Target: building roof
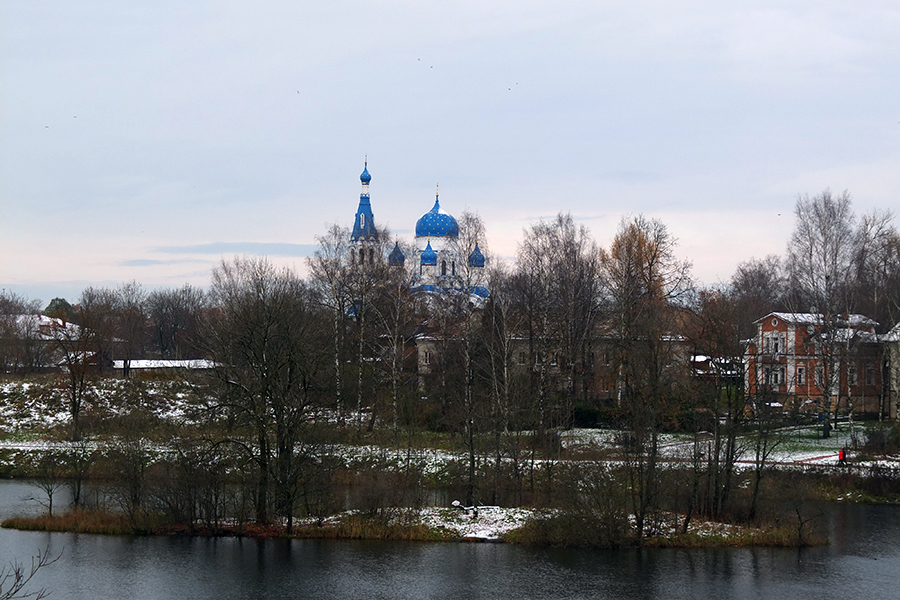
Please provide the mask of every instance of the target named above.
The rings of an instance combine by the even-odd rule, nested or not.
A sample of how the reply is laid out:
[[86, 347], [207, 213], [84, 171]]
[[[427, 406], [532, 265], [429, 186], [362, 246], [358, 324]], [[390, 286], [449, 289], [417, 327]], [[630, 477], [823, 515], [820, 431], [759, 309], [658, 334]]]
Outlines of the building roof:
[[360, 239], [377, 241], [378, 236], [374, 221], [368, 189], [368, 185], [371, 180], [371, 177], [367, 170], [367, 162], [360, 177], [362, 185], [362, 190], [358, 209], [355, 216], [353, 228], [351, 235], [351, 241], [359, 241]]
[[403, 266], [405, 262], [405, 256], [399, 246], [399, 242], [395, 242], [395, 247], [391, 252], [388, 257], [388, 262], [390, 266]]
[[435, 266], [437, 263], [437, 255], [436, 251], [432, 247], [430, 241], [429, 241], [426, 247], [421, 254], [421, 265], [426, 266]]
[[[824, 320], [824, 316], [820, 313], [784, 312], [771, 312], [753, 323], [758, 323], [770, 317], [776, 317], [786, 322], [795, 324], [818, 325], [822, 324]], [[874, 327], [879, 323], [864, 315], [858, 314], [850, 314], [845, 317], [841, 318], [841, 322], [853, 327]]]
[[455, 218], [441, 209], [439, 202], [439, 196], [436, 195], [435, 203], [432, 209], [426, 213], [417, 221], [416, 226], [415, 234], [417, 238], [426, 237], [442, 237], [457, 238], [459, 234], [458, 224]]
[[[190, 369], [210, 369], [215, 367], [216, 363], [209, 360], [199, 359], [177, 360], [129, 360], [129, 368], [136, 370], [165, 369], [177, 369], [181, 368]], [[113, 369], [123, 369], [125, 360], [115, 360], [113, 363]]]
[[898, 323], [890, 330], [886, 333], [880, 336], [880, 340], [886, 342], [900, 342], [900, 323]]
[[485, 258], [479, 247], [477, 241], [475, 248], [468, 258], [468, 262], [471, 267], [481, 268], [485, 266]]

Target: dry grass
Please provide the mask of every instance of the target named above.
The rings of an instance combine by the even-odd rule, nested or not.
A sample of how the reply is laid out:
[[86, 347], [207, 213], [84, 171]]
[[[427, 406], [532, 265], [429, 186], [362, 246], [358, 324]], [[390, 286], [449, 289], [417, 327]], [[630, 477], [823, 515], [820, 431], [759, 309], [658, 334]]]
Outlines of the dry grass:
[[349, 515], [334, 523], [295, 526], [290, 534], [283, 527], [245, 523], [240, 528], [227, 526], [215, 530], [203, 528], [191, 528], [185, 525], [170, 524], [136, 529], [125, 516], [101, 511], [74, 510], [61, 515], [6, 519], [0, 525], [5, 528], [33, 531], [46, 531], [116, 535], [124, 535], [148, 532], [157, 535], [238, 536], [260, 538], [289, 537], [309, 539], [342, 539], [410, 541], [446, 541], [452, 538], [445, 532], [416, 523], [390, 523], [357, 515]]
[[3, 521], [0, 525], [5, 528], [34, 531], [49, 531], [83, 533], [91, 533], [113, 535], [131, 534], [135, 532], [131, 524], [125, 516], [103, 511], [73, 510], [61, 515], [47, 515], [31, 518], [11, 518]]
[[643, 543], [645, 547], [668, 548], [745, 547], [775, 547], [790, 548], [829, 545], [829, 540], [825, 537], [808, 533], [799, 540], [796, 528], [786, 527], [778, 527], [773, 529], [761, 530], [749, 528], [722, 534], [705, 534], [691, 533], [672, 536], [661, 536], [646, 538]]
[[369, 518], [359, 515], [346, 515], [339, 522], [332, 524], [317, 525], [313, 524], [294, 528], [293, 537], [311, 539], [345, 539], [368, 540], [419, 541], [446, 541], [451, 538], [448, 534], [440, 530], [428, 527], [419, 523], [386, 523], [382, 520]]

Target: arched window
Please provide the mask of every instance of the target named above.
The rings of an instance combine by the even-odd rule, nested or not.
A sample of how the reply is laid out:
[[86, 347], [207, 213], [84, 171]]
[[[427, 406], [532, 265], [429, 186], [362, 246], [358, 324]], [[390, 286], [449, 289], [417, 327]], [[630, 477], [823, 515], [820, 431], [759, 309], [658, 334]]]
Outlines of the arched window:
[[454, 276], [456, 275], [455, 268], [455, 262], [454, 260], [451, 264], [452, 271], [452, 275]]
[[447, 274], [447, 268], [446, 261], [442, 259], [441, 266], [441, 275], [444, 276]]
[[360, 214], [360, 229], [364, 229], [365, 227], [365, 214]]
[[366, 249], [362, 248], [360, 250], [360, 264], [364, 264], [365, 262], [365, 250]]
[[370, 264], [374, 264], [374, 248], [370, 248], [369, 253], [369, 260]]

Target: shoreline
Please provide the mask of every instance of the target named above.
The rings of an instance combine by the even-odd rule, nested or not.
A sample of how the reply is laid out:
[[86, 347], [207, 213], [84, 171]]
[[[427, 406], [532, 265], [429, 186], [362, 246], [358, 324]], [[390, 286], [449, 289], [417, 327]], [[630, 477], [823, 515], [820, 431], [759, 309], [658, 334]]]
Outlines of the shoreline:
[[0, 522], [0, 527], [18, 530], [92, 534], [97, 535], [196, 537], [238, 537], [256, 539], [312, 539], [468, 543], [509, 543], [541, 547], [585, 547], [621, 549], [637, 548], [790, 547], [822, 546], [831, 543], [827, 538], [814, 532], [801, 532], [800, 537], [794, 528], [786, 526], [757, 527], [704, 520], [692, 520], [688, 533], [679, 533], [681, 515], [670, 515], [667, 523], [641, 540], [625, 535], [613, 543], [596, 544], [543, 540], [534, 539], [533, 530], [554, 519], [552, 511], [482, 507], [478, 517], [461, 514], [457, 509], [429, 507], [414, 511], [400, 511], [390, 516], [375, 517], [353, 513], [342, 513], [323, 520], [299, 519], [289, 534], [285, 526], [255, 524], [251, 522], [216, 526], [154, 523], [148, 521], [136, 528], [126, 516], [107, 511], [91, 510], [70, 511], [60, 515], [32, 517], [14, 517]]

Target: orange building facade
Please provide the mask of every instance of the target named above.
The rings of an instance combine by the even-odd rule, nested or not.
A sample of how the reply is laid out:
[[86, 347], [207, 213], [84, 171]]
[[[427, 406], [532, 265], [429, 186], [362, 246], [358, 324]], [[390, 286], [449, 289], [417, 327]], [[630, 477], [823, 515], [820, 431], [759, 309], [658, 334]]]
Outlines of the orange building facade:
[[757, 335], [749, 342], [744, 358], [744, 390], [751, 395], [769, 395], [769, 401], [780, 403], [785, 411], [821, 411], [827, 405], [829, 410], [848, 411], [894, 417], [884, 374], [887, 357], [875, 328], [878, 324], [864, 315], [853, 314], [826, 321], [822, 314], [773, 312], [756, 321]]

